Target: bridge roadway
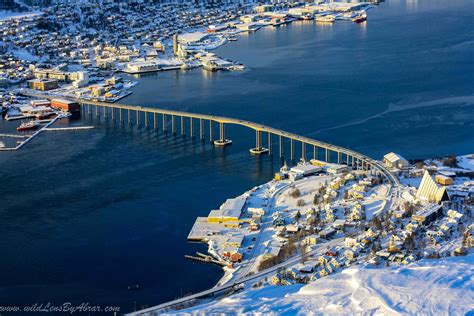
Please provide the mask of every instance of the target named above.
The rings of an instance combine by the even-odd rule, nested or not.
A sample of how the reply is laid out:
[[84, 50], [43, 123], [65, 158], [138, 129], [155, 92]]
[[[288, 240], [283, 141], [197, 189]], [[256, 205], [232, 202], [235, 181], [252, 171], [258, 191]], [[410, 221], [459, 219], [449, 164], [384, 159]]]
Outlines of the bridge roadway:
[[[90, 111], [92, 105], [96, 107], [96, 113], [100, 115], [97, 110], [100, 106], [105, 109], [118, 109], [121, 113], [126, 110], [129, 116], [131, 111], [137, 112], [137, 123], [139, 119], [138, 112], [144, 113], [159, 114], [163, 115], [163, 122], [164, 124], [166, 115], [171, 116], [173, 126], [175, 117], [188, 118], [192, 121], [194, 119], [202, 120], [219, 123], [221, 125], [220, 134], [221, 140], [225, 139], [223, 124], [241, 125], [254, 130], [257, 132], [257, 148], [261, 148], [261, 132], [268, 133], [269, 137], [269, 146], [271, 142], [270, 134], [280, 136], [280, 157], [282, 154], [282, 137], [291, 140], [292, 158], [293, 160], [293, 141], [299, 141], [303, 146], [303, 155], [305, 155], [306, 145], [314, 146], [315, 157], [316, 155], [316, 148], [318, 147], [326, 150], [326, 161], [329, 161], [329, 152], [335, 152], [338, 156], [338, 163], [342, 159], [341, 154], [345, 154], [347, 163], [349, 166], [349, 157], [352, 157], [352, 165], [354, 165], [354, 159], [362, 163], [362, 169], [368, 170], [369, 166], [381, 172], [391, 183], [396, 189], [400, 184], [398, 178], [380, 162], [357, 152], [338, 146], [330, 144], [307, 137], [288, 132], [258, 123], [244, 120], [226, 117], [171, 110], [122, 104], [79, 99], [77, 98], [66, 98], [64, 99], [76, 101], [83, 106], [87, 106]], [[52, 99], [57, 97], [27, 89], [23, 89], [22, 94], [29, 96]], [[153, 115], [154, 125], [156, 129], [156, 115]], [[201, 137], [202, 139], [202, 121], [200, 121]], [[145, 117], [146, 125], [149, 118]], [[183, 120], [181, 128], [183, 133]]]
[[[134, 316], [145, 316], [157, 315], [165, 311], [162, 310], [190, 301], [212, 295], [216, 293], [235, 288], [237, 286], [246, 282], [254, 280], [275, 272], [280, 268], [283, 268], [297, 264], [302, 258], [298, 255], [292, 257], [288, 260], [267, 269], [259, 272], [250, 276], [245, 277], [231, 283], [216, 287], [194, 294], [178, 299], [158, 305], [148, 308], [127, 314], [125, 315]], [[340, 243], [342, 243], [345, 237], [335, 239], [323, 244], [318, 248], [307, 253], [308, 258], [309, 257], [319, 256], [323, 254], [329, 249]]]

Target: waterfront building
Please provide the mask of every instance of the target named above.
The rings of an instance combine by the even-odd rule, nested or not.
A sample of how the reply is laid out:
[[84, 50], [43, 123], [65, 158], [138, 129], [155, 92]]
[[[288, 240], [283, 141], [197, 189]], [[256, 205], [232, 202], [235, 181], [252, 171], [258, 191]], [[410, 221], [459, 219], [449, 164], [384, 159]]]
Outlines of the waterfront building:
[[410, 165], [409, 164], [407, 160], [401, 156], [393, 152], [391, 152], [383, 156], [383, 163], [388, 167], [398, 169], [402, 169], [406, 168]]

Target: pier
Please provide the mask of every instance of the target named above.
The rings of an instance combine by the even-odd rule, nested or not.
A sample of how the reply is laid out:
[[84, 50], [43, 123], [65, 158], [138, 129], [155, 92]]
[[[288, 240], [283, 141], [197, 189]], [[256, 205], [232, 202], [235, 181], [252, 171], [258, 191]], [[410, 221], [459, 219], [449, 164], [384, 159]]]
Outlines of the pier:
[[[189, 134], [191, 138], [199, 137], [200, 142], [205, 142], [205, 125], [209, 125], [209, 142], [215, 146], [224, 147], [232, 144], [232, 140], [227, 137], [225, 130], [227, 125], [240, 125], [254, 130], [256, 134], [256, 146], [250, 149], [251, 154], [257, 155], [266, 154], [272, 154], [272, 140], [275, 136], [279, 143], [279, 156], [282, 160], [285, 154], [283, 150], [285, 140], [290, 142], [290, 160], [295, 161], [295, 143], [300, 143], [302, 149], [300, 157], [304, 160], [308, 159], [306, 148], [311, 148], [313, 153], [313, 159], [322, 160], [330, 162], [335, 156], [338, 164], [345, 164], [357, 170], [361, 170], [373, 174], [382, 174], [396, 187], [400, 184], [398, 178], [389, 171], [381, 162], [352, 150], [288, 132], [261, 124], [249, 121], [226, 117], [155, 108], [86, 100], [74, 98], [70, 99], [80, 104], [82, 113], [90, 116], [94, 115], [99, 119], [108, 120], [133, 127], [134, 123], [138, 127], [152, 128], [158, 131], [161, 123], [162, 132], [168, 132], [168, 125], [171, 120], [171, 134], [177, 135], [177, 127], [179, 123], [181, 136], [186, 137], [186, 125], [189, 125]], [[53, 99], [55, 97], [42, 93], [33, 93], [29, 90], [22, 93], [28, 96]], [[215, 124], [219, 124], [219, 133], [218, 138], [214, 139], [213, 129]], [[268, 135], [268, 148], [263, 148], [262, 135]], [[195, 125], [199, 125], [199, 132], [197, 136], [194, 131]], [[319, 157], [322, 150], [324, 157]]]

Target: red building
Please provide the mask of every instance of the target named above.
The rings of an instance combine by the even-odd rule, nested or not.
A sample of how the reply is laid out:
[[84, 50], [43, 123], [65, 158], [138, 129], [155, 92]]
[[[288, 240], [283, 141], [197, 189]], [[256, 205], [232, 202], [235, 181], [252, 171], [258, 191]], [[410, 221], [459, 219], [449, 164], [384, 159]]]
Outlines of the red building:
[[80, 106], [78, 102], [61, 99], [54, 99], [52, 100], [51, 101], [51, 107], [62, 111], [69, 112], [79, 112], [80, 110]]

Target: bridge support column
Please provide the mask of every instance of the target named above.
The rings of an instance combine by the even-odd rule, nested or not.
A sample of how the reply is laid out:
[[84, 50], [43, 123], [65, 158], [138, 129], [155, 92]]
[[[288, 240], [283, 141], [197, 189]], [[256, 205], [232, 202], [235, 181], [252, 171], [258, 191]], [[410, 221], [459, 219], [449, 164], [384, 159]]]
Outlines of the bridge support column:
[[226, 138], [225, 131], [225, 124], [221, 122], [219, 122], [219, 140], [214, 141], [214, 145], [221, 147], [224, 147], [232, 144], [232, 141]]
[[317, 160], [317, 148], [315, 144], [313, 147], [313, 159], [316, 160]]
[[136, 112], [136, 120], [137, 128], [140, 128], [140, 113], [137, 109], [135, 112]]
[[213, 141], [213, 122], [211, 119], [209, 122], [210, 133], [209, 136], [210, 142], [212, 145]]
[[192, 138], [196, 137], [194, 135], [194, 121], [192, 117], [190, 117], [190, 137]]
[[279, 135], [279, 157], [281, 161], [283, 158], [283, 140], [281, 135]]
[[129, 108], [127, 111], [127, 115], [128, 125], [130, 126], [132, 125], [131, 120], [131, 112]]
[[304, 162], [306, 159], [306, 145], [303, 141], [302, 143], [302, 157], [301, 157]]
[[272, 155], [272, 135], [269, 131], [268, 133], [268, 150], [270, 155]]
[[181, 136], [184, 137], [185, 135], [185, 126], [184, 117], [182, 116], [180, 117], [181, 131]]
[[166, 133], [167, 129], [166, 122], [166, 115], [164, 114], [162, 114], [162, 129], [163, 133]]
[[148, 121], [148, 112], [145, 111], [144, 114], [145, 122], [145, 126], [147, 130], [149, 126]]
[[172, 133], [174, 136], [176, 133], [175, 118], [175, 117], [173, 114], [171, 117]]
[[157, 130], [157, 114], [155, 113], [153, 113], [153, 121], [154, 129]]
[[294, 161], [294, 140], [292, 139], [290, 139], [290, 160], [292, 164]]
[[338, 159], [337, 157], [338, 161], [338, 164], [342, 163], [341, 162], [341, 158], [342, 160], [341, 156], [341, 152], [337, 152]]
[[122, 114], [123, 111], [120, 107], [119, 112], [119, 122], [122, 123], [123, 123], [123, 112]]
[[200, 139], [202, 143], [204, 140], [204, 130], [203, 119], [199, 119], [200, 131]]
[[251, 149], [250, 148], [250, 153], [254, 155], [259, 155], [266, 154], [268, 153], [268, 149], [262, 147], [261, 132], [260, 130], [256, 130], [256, 147]]
[[325, 150], [326, 155], [325, 160], [327, 162], [329, 162], [329, 151], [327, 147]]

